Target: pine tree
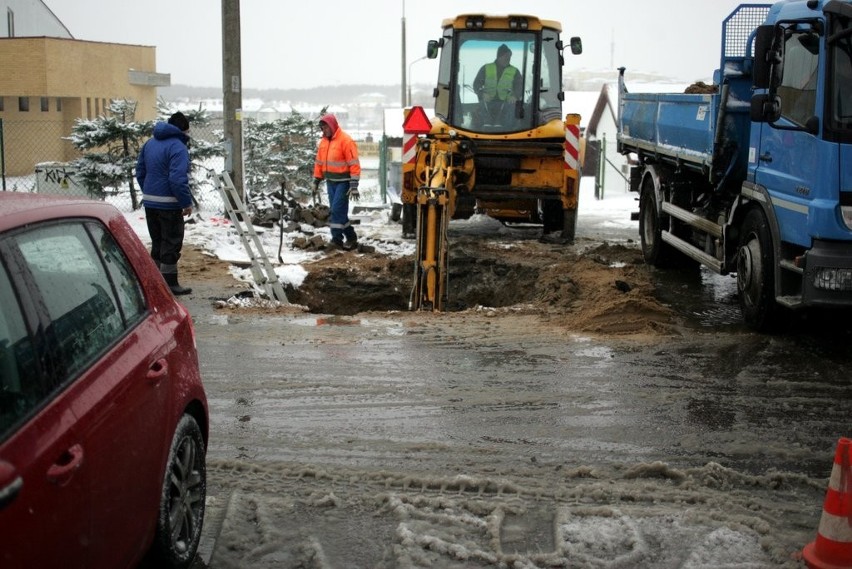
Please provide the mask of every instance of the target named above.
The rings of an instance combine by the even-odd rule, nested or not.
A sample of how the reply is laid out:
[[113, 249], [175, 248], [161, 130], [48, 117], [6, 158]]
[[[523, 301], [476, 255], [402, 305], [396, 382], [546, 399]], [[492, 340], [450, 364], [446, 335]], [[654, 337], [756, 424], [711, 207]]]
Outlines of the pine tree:
[[105, 187], [118, 189], [128, 184], [130, 189], [131, 203], [134, 210], [140, 207], [134, 183], [133, 171], [141, 144], [144, 138], [149, 137], [153, 127], [153, 122], [135, 122], [136, 101], [124, 99], [110, 101], [106, 117], [102, 115], [92, 120], [77, 119], [68, 138], [77, 150], [83, 151], [83, 156], [71, 163], [77, 170], [78, 177], [91, 197], [103, 198], [106, 193]]
[[316, 122], [293, 110], [285, 118], [269, 122], [259, 122], [249, 118], [244, 121], [243, 142], [246, 186], [254, 190], [261, 191], [280, 187], [288, 184], [292, 187], [310, 187], [316, 150]]

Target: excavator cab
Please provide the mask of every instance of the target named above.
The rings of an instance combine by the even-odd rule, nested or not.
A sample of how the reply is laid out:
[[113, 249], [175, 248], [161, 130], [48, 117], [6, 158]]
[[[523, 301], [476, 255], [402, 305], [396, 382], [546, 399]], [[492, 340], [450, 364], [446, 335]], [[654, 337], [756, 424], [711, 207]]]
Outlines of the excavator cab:
[[[536, 17], [508, 16], [502, 20], [476, 15], [463, 15], [444, 23], [443, 38], [429, 42], [426, 56], [436, 58], [440, 52], [438, 83], [435, 92], [435, 114], [450, 126], [473, 133], [496, 134], [528, 131], [554, 120], [561, 121], [563, 44], [559, 37], [560, 28], [541, 25]], [[573, 37], [570, 43], [572, 54], [582, 53], [581, 38]]]
[[[427, 45], [427, 57], [440, 59], [433, 118], [421, 139], [404, 141], [404, 162], [402, 168], [402, 234], [416, 237], [415, 274], [410, 306], [415, 310], [444, 310], [448, 299], [449, 219], [467, 219], [477, 212], [507, 224], [539, 224], [544, 234], [557, 234], [563, 243], [574, 240], [579, 188], [579, 114], [562, 115], [562, 71], [564, 46], [560, 39], [561, 23], [532, 16], [466, 14], [442, 21], [442, 37]], [[581, 39], [575, 37], [569, 42], [572, 54], [582, 53]]]

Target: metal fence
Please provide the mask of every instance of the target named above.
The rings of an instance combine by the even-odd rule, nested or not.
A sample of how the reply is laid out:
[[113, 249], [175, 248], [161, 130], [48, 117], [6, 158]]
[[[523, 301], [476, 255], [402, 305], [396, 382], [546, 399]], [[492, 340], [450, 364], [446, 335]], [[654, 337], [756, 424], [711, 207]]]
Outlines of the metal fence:
[[[73, 124], [62, 121], [0, 119], [0, 190], [7, 191], [54, 194], [78, 197], [90, 197], [89, 192], [78, 178], [72, 162], [82, 155], [68, 140]], [[197, 207], [202, 210], [221, 211], [222, 203], [215, 186], [213, 176], [224, 169], [224, 159], [219, 157], [193, 161], [191, 185]], [[133, 187], [129, 184], [103, 189], [104, 199], [124, 211], [133, 211], [131, 191], [136, 191], [137, 199], [141, 200], [141, 193], [134, 179]], [[193, 126], [191, 138], [217, 144], [221, 140], [222, 126], [215, 123], [202, 126]]]

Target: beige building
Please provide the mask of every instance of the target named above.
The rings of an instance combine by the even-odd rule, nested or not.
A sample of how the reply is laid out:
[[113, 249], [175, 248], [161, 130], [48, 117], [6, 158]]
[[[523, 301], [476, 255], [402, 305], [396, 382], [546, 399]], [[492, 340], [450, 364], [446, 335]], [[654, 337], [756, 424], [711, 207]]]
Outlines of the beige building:
[[154, 47], [88, 41], [75, 39], [41, 0], [0, 0], [0, 9], [6, 13], [6, 26], [0, 25], [0, 119], [2, 123], [2, 143], [0, 147], [6, 176], [27, 176], [33, 174], [35, 164], [46, 162], [67, 162], [78, 155], [67, 139], [76, 118], [91, 119], [104, 114], [111, 100], [126, 99], [137, 101], [137, 120], [150, 120], [156, 118], [157, 87], [169, 85], [170, 75], [156, 72], [156, 52]]

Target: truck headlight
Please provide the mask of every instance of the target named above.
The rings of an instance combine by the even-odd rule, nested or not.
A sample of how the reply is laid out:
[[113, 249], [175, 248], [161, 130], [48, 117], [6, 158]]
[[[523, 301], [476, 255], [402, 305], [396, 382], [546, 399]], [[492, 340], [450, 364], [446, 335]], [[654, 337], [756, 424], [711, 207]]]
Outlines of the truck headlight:
[[841, 209], [842, 218], [847, 228], [852, 229], [852, 206], [843, 206], [842, 204]]

